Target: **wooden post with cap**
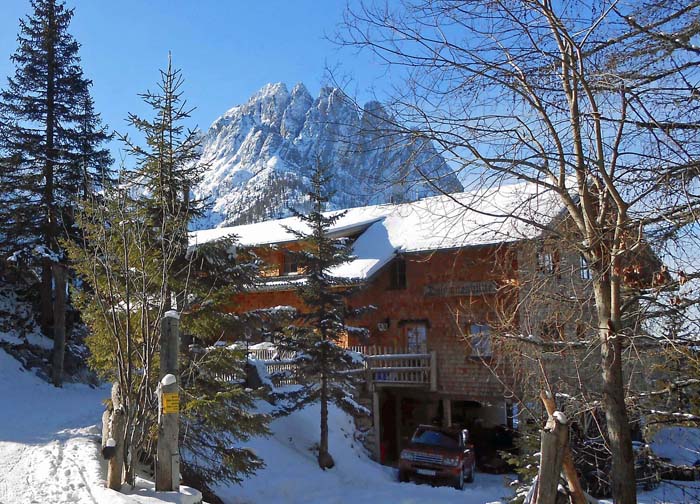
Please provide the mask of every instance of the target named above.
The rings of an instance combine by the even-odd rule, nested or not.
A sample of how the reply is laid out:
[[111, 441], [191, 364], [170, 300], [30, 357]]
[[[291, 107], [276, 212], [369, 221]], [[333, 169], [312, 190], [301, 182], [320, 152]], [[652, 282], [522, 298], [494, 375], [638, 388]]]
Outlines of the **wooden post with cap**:
[[174, 311], [167, 311], [161, 322], [160, 376], [159, 389], [159, 408], [157, 450], [156, 459], [156, 491], [179, 491], [179, 483], [180, 463], [178, 439], [179, 435], [179, 395], [178, 372], [179, 334], [179, 314]]

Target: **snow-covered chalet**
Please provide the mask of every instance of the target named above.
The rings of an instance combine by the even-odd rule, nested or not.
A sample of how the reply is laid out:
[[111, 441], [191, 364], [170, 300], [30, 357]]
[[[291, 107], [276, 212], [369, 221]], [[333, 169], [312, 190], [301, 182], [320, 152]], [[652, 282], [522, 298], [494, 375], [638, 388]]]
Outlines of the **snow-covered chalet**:
[[[522, 183], [448, 195], [430, 197], [411, 203], [379, 205], [348, 209], [329, 232], [331, 236], [351, 239], [354, 258], [331, 273], [360, 286], [349, 302], [354, 306], [373, 305], [377, 308], [364, 318], [349, 323], [368, 329], [369, 337], [359, 340], [350, 333], [346, 344], [368, 356], [366, 377], [372, 400], [374, 444], [377, 456], [387, 462], [394, 460], [418, 423], [440, 422], [447, 425], [457, 424], [470, 428], [510, 425], [513, 411], [505, 389], [518, 386], [491, 372], [499, 357], [490, 339], [491, 328], [511, 309], [517, 310], [512, 290], [504, 287], [516, 285], [525, 265], [533, 263], [525, 255], [523, 244], [538, 243], [536, 261], [541, 275], [562, 273], [584, 283], [588, 274], [577, 256], [569, 258], [542, 250], [542, 226], [548, 226], [563, 214], [558, 197], [536, 185]], [[267, 264], [264, 283], [234, 300], [238, 311], [288, 305], [302, 308], [294, 289], [305, 277], [286, 250], [300, 246], [289, 228], [303, 230], [299, 219], [288, 218], [238, 226], [198, 231], [192, 235], [192, 244], [203, 243], [234, 233], [242, 246], [252, 247]], [[532, 323], [532, 318], [514, 313], [513, 324]], [[568, 260], [572, 267], [563, 267]]]

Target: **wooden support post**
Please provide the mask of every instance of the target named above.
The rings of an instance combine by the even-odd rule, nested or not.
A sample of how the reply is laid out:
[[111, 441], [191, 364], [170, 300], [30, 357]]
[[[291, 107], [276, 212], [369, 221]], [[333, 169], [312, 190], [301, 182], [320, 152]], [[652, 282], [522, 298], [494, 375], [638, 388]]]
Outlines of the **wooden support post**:
[[365, 383], [367, 391], [372, 392], [375, 390], [374, 383], [374, 376], [372, 366], [372, 362], [365, 360]]
[[179, 317], [176, 311], [168, 311], [161, 322], [160, 376], [159, 393], [159, 419], [156, 462], [156, 491], [168, 491], [179, 490], [179, 480], [180, 464], [178, 439], [179, 435], [179, 394], [178, 373], [179, 333]]
[[401, 407], [403, 398], [398, 392], [394, 396], [394, 404], [395, 408], [394, 413], [394, 425], [395, 433], [396, 449], [397, 459], [400, 454], [402, 447], [402, 409]]
[[452, 426], [452, 406], [450, 398], [442, 398], [443, 412], [443, 427], [448, 428]]
[[66, 270], [64, 266], [60, 264], [54, 263], [52, 269], [54, 279], [55, 293], [55, 301], [53, 307], [53, 339], [54, 337], [53, 352], [52, 380], [55, 387], [61, 387], [63, 375], [66, 335], [65, 319], [66, 311]]
[[564, 450], [568, 442], [568, 426], [565, 419], [560, 418], [564, 415], [554, 413], [553, 417], [550, 415], [544, 428], [541, 432], [541, 453], [540, 466], [537, 483], [537, 488], [535, 504], [555, 504], [557, 499], [557, 492], [562, 466]]
[[381, 455], [381, 409], [380, 392], [375, 388], [373, 391], [373, 425], [375, 437], [375, 445], [374, 449], [376, 461], [382, 464]]
[[[567, 443], [564, 450], [563, 468], [571, 496], [572, 504], [588, 504], [575, 468], [571, 452]], [[540, 395], [540, 397], [547, 411], [548, 415], [552, 416], [556, 410], [556, 405], [553, 398], [543, 391]]]
[[437, 376], [437, 362], [436, 351], [430, 351], [430, 391], [438, 391]]
[[111, 397], [112, 401], [112, 411], [106, 410], [103, 416], [103, 453], [108, 459], [107, 486], [108, 488], [119, 491], [122, 485], [124, 464], [124, 448], [125, 420], [124, 409], [122, 407], [118, 383], [114, 383], [112, 387]]

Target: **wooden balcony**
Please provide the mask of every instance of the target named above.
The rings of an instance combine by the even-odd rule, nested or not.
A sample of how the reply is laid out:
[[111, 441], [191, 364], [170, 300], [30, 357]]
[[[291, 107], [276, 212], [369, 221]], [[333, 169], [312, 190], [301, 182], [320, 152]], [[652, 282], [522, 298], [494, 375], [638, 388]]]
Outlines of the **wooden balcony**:
[[[364, 360], [363, 365], [348, 372], [363, 376], [367, 386], [371, 391], [378, 387], [410, 387], [427, 389], [431, 391], [437, 391], [437, 361], [435, 352], [419, 353], [411, 353], [407, 352], [399, 353], [389, 353], [391, 349], [379, 347], [351, 347], [350, 350], [363, 354]], [[249, 352], [250, 357], [263, 362], [269, 375], [275, 385], [282, 385], [295, 384], [294, 379], [285, 377], [286, 373], [293, 371], [294, 365], [291, 360], [291, 356], [273, 349], [256, 349]]]

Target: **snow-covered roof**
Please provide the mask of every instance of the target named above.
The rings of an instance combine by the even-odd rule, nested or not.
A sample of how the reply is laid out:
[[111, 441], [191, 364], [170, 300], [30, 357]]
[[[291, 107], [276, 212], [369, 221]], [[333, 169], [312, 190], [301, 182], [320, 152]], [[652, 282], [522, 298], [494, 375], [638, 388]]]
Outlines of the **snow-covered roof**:
[[[366, 280], [388, 263], [396, 254], [458, 248], [517, 241], [534, 238], [540, 234], [542, 226], [549, 224], [563, 209], [560, 199], [554, 192], [532, 183], [518, 183], [474, 191], [429, 197], [410, 203], [376, 205], [349, 209], [332, 227], [329, 234], [333, 236], [347, 236], [360, 233], [353, 245], [353, 260], [336, 268], [332, 273], [341, 278]], [[252, 224], [197, 231], [191, 234], [190, 245], [194, 246], [232, 235], [236, 236], [242, 246], [256, 246], [287, 243], [298, 239], [287, 228], [308, 232], [306, 225], [295, 217]]]

